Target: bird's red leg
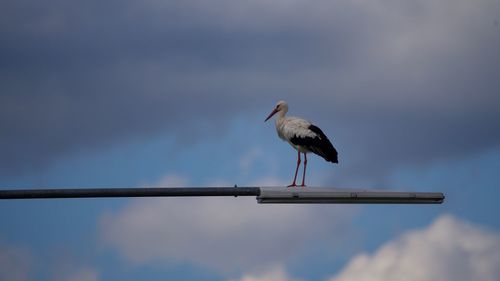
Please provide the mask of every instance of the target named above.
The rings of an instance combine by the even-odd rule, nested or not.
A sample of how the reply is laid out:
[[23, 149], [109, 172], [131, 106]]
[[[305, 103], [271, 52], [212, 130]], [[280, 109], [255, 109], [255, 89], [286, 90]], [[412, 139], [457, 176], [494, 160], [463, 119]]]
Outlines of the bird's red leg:
[[292, 184], [287, 187], [295, 187], [296, 185], [296, 180], [299, 167], [300, 163], [301, 163], [300, 152], [299, 150], [298, 152], [298, 156], [296, 169], [293, 182]]
[[301, 186], [304, 187], [305, 187], [305, 177], [306, 173], [307, 161], [307, 156], [305, 152], [304, 154], [304, 166], [303, 175], [302, 182]]

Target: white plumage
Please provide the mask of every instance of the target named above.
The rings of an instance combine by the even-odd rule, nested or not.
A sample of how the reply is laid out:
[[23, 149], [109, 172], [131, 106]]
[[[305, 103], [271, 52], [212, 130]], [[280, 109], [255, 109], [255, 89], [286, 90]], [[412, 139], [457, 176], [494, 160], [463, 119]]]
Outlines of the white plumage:
[[324, 158], [327, 162], [338, 163], [338, 155], [336, 150], [323, 132], [318, 127], [303, 119], [296, 117], [286, 117], [286, 113], [288, 112], [288, 106], [286, 102], [280, 101], [265, 120], [266, 121], [276, 114], [278, 114], [278, 118], [276, 120], [276, 128], [278, 136], [283, 140], [287, 142], [298, 151], [297, 167], [296, 168], [293, 182], [289, 186], [296, 186], [296, 181], [298, 169], [301, 162], [300, 153], [304, 153], [304, 169], [302, 182], [301, 186], [305, 186], [305, 177], [307, 162], [307, 153], [312, 152]]
[[296, 149], [304, 153], [309, 152], [305, 147], [293, 144], [291, 141], [292, 138], [297, 137], [302, 138], [309, 137], [313, 138], [317, 135], [307, 128], [312, 124], [307, 121], [303, 119], [296, 117], [285, 117], [276, 119], [276, 128], [278, 135], [282, 140], [286, 141]]

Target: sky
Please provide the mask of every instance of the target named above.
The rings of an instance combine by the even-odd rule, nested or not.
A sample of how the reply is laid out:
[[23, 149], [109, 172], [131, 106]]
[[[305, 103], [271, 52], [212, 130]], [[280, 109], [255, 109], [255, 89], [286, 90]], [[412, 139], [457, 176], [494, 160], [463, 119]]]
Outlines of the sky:
[[339, 151], [339, 165], [333, 165], [316, 156], [309, 156], [307, 185], [313, 186], [445, 192], [446, 199], [443, 205], [258, 205], [253, 198], [170, 198], [0, 201], [0, 281], [204, 280], [231, 281], [474, 280], [500, 280], [500, 208], [496, 199], [500, 194], [500, 2], [494, 0], [348, 1], [309, 0], [245, 1], [224, 0], [64, 1], [4, 0], [0, 5], [0, 189], [181, 186], [283, 186], [291, 183], [297, 157], [295, 151], [277, 137], [273, 122], [263, 121], [280, 99], [289, 102], [289, 115], [304, 117], [322, 129]]

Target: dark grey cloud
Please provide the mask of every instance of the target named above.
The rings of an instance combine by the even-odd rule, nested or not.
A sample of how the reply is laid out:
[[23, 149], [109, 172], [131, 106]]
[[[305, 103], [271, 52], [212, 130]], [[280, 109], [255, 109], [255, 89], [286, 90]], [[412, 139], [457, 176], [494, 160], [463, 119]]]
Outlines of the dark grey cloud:
[[336, 136], [354, 160], [353, 166], [372, 160], [382, 163], [374, 174], [399, 164], [425, 163], [436, 158], [460, 157], [498, 144], [500, 140], [498, 127], [500, 98], [500, 29], [495, 24], [497, 4], [484, 1], [472, 4], [467, 3], [401, 2], [384, 1], [363, 3], [319, 1], [279, 1], [275, 2], [203, 1], [47, 1], [43, 3], [28, 1], [4, 1], [0, 10], [0, 33], [3, 42], [0, 46], [0, 171], [11, 174], [38, 168], [64, 154], [86, 147], [98, 147], [131, 136], [148, 136], [167, 131], [173, 135], [189, 138], [207, 126], [224, 127], [223, 118], [257, 109], [271, 107], [279, 99], [287, 99], [297, 113], [313, 117]]

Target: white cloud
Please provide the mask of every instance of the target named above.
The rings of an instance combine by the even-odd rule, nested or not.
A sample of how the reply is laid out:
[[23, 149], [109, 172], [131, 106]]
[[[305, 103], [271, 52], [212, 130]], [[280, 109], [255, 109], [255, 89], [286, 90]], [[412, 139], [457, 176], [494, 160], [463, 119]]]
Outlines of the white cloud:
[[171, 173], [170, 173], [160, 179], [156, 185], [156, 186], [165, 187], [186, 187], [188, 183], [188, 181], [186, 177], [177, 174]]
[[110, 246], [115, 248], [128, 260], [137, 264], [153, 262], [188, 262], [213, 269], [223, 273], [234, 273], [244, 269], [250, 271], [255, 268], [295, 258], [308, 249], [311, 245], [320, 241], [327, 247], [333, 247], [342, 240], [342, 235], [347, 232], [347, 224], [353, 209], [349, 206], [315, 205], [259, 205], [254, 198], [243, 197], [235, 198], [205, 197], [203, 198], [190, 198], [138, 199], [116, 213], [106, 213], [101, 219], [100, 229], [103, 240]]
[[489, 281], [500, 280], [500, 234], [489, 231], [460, 220], [449, 215], [445, 215], [440, 217], [426, 229], [413, 231], [383, 246], [372, 255], [361, 254], [353, 258], [346, 267], [337, 275], [331, 278], [330, 281], [349, 281], [353, 280], [360, 281], [368, 280], [373, 281], [381, 280], [388, 281], [404, 280], [411, 281], [437, 280], [444, 281], [464, 281], [472, 280]]
[[245, 274], [240, 278], [236, 280], [230, 280], [233, 281], [300, 281], [292, 277], [287, 273], [283, 265], [278, 264], [269, 268], [265, 271], [261, 271], [257, 273], [249, 274]]
[[261, 148], [259, 147], [254, 147], [246, 152], [245, 154], [240, 157], [239, 162], [239, 167], [243, 174], [248, 174], [251, 170], [255, 164], [255, 163], [258, 159], [263, 157], [263, 152]]
[[29, 252], [23, 249], [4, 243], [0, 240], [0, 280], [11, 281], [25, 281], [29, 280], [29, 274], [31, 267], [31, 256]]

